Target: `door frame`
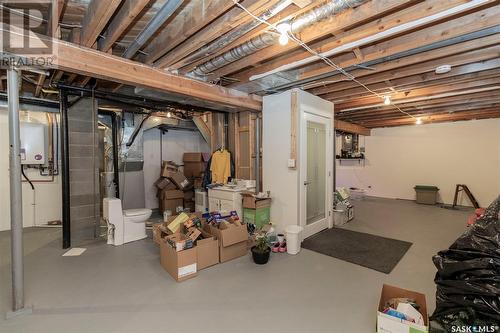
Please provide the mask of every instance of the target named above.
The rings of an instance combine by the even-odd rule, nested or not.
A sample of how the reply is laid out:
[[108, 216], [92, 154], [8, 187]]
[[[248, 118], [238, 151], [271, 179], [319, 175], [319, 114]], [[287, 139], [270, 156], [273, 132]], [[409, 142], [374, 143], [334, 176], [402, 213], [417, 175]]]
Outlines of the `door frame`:
[[[315, 109], [309, 105], [301, 105], [300, 117], [302, 118], [300, 122], [300, 161], [299, 184], [299, 218], [300, 226], [304, 227], [303, 236], [304, 239], [313, 235], [325, 229], [333, 227], [333, 162], [334, 151], [333, 150], [334, 129], [333, 120], [333, 109], [331, 115], [323, 110]], [[326, 179], [327, 183], [325, 201], [326, 206], [325, 219], [321, 220], [310, 225], [307, 225], [307, 192], [305, 189], [307, 178], [307, 164], [305, 160], [307, 157], [307, 121], [315, 118], [326, 124]]]

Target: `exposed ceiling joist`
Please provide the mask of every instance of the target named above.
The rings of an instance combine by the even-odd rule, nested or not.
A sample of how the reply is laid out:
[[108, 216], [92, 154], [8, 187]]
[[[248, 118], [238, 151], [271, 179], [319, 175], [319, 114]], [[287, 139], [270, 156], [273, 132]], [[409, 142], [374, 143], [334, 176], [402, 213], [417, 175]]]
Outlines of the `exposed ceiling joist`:
[[371, 134], [371, 130], [365, 127], [359, 125], [344, 121], [335, 119], [335, 129], [337, 130], [355, 134], [358, 134], [366, 136], [370, 136]]
[[106, 30], [103, 34], [103, 38], [99, 40], [98, 45], [98, 49], [104, 52], [106, 52], [111, 49], [114, 44], [122, 35], [125, 31], [134, 21], [138, 16], [151, 1], [152, 0], [125, 0], [121, 6], [118, 11], [109, 24]]
[[80, 44], [87, 47], [91, 47], [96, 42], [99, 35], [108, 23], [111, 17], [121, 2], [121, 0], [109, 0], [105, 1], [99, 0], [92, 0], [88, 7], [87, 12], [83, 20], [81, 33]]

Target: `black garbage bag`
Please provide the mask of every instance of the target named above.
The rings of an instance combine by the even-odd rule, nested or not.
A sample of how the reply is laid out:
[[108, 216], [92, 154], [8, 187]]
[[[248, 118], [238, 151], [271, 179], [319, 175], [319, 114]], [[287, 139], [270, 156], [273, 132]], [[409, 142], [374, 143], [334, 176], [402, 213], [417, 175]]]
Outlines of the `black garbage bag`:
[[500, 195], [487, 209], [484, 215], [470, 228], [451, 245], [448, 250], [441, 251], [433, 257], [433, 261], [438, 271], [435, 278], [435, 282], [437, 286], [436, 301], [436, 309], [431, 318], [445, 328], [461, 323], [465, 325], [500, 325], [500, 223], [499, 219], [500, 205]]

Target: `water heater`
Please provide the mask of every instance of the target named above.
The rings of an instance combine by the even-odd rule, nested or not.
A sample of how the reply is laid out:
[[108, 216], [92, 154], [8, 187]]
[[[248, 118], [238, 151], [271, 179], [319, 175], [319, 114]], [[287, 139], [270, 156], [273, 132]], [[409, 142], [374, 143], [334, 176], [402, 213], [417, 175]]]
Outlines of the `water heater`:
[[46, 150], [47, 152], [46, 139], [46, 125], [41, 123], [27, 122], [21, 122], [20, 126], [21, 156], [21, 164], [28, 165], [44, 165], [47, 161]]

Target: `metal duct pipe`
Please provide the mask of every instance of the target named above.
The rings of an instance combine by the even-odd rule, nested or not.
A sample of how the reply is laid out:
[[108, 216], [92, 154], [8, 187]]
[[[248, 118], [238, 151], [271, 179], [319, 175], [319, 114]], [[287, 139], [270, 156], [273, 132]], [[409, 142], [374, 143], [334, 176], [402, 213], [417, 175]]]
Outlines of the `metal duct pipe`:
[[[211, 73], [216, 69], [221, 68], [230, 63], [238, 60], [268, 46], [276, 43], [278, 39], [278, 35], [268, 32], [264, 33], [200, 65], [187, 75], [194, 76], [205, 76]], [[297, 33], [305, 28], [314, 24], [331, 16], [339, 13], [347, 9], [356, 7], [368, 0], [332, 0], [325, 4], [300, 15], [289, 22], [291, 26], [291, 33]]]
[[160, 9], [151, 20], [147, 25], [125, 51], [122, 56], [123, 58], [131, 59], [137, 52], [158, 30], [170, 17], [178, 8], [182, 4], [183, 0], [168, 0]]
[[[200, 59], [211, 55], [217, 51], [225, 47], [261, 24], [262, 23], [256, 20], [252, 20], [252, 21], [236, 28], [207, 45], [204, 46], [194, 53], [182, 60], [182, 64], [186, 65]], [[292, 3], [292, 0], [282, 0], [267, 10], [259, 16], [260, 19], [265, 21], [275, 16]]]

